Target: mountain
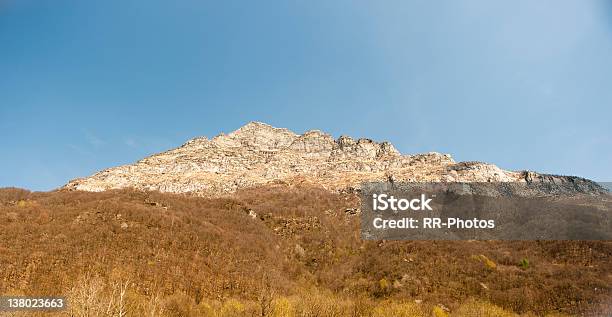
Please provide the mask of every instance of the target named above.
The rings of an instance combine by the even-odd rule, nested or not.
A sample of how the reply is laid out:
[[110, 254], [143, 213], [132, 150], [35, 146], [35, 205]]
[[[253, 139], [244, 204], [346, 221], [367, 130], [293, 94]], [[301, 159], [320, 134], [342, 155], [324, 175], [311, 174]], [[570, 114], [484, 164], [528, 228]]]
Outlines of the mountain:
[[[520, 316], [578, 316], [612, 316], [612, 241], [381, 241], [361, 240], [360, 216], [351, 212], [360, 205], [357, 195], [298, 185], [294, 186], [263, 186], [238, 190], [227, 197], [202, 197], [126, 189], [100, 192], [69, 191], [35, 192], [11, 188], [0, 190], [0, 294], [32, 297], [64, 295], [69, 304], [67, 310], [56, 314], [42, 313], [33, 316], [111, 316], [119, 316], [117, 303], [125, 302], [129, 316], [233, 316], [336, 316], [340, 317], [427, 316], [449, 316], [439, 312], [441, 305], [450, 310], [450, 316]], [[600, 204], [601, 198], [586, 195], [579, 203]], [[7, 316], [31, 316], [35, 313], [25, 313]], [[119, 290], [127, 288], [126, 300]]]
[[[0, 278], [0, 294], [27, 296], [62, 294], [69, 304], [65, 316], [118, 315], [127, 306], [128, 316], [449, 316], [526, 316], [549, 316], [563, 314], [583, 316], [612, 316], [612, 243], [608, 241], [438, 241], [364, 240], [361, 231], [363, 221], [360, 195], [348, 188], [368, 190], [361, 182], [379, 180], [393, 182], [400, 188], [399, 181], [484, 181], [517, 182], [589, 192], [598, 190], [595, 183], [581, 178], [508, 171], [486, 163], [453, 161], [449, 155], [434, 153], [402, 156], [390, 143], [344, 137], [336, 139], [320, 131], [310, 131], [301, 135], [254, 121], [231, 133], [213, 138], [196, 138], [175, 149], [156, 154], [129, 165], [107, 169], [89, 177], [71, 181], [60, 191], [36, 192], [12, 188], [0, 188]], [[559, 198], [562, 206], [590, 206], [605, 211], [610, 210], [610, 197], [579, 195]], [[583, 215], [579, 219], [592, 223], [600, 218]], [[516, 229], [522, 234], [533, 228], [527, 224]], [[469, 206], [480, 204], [478, 200], [471, 200]], [[503, 188], [517, 185], [504, 183]], [[174, 194], [191, 192], [198, 195]]]
[[431, 153], [411, 155], [400, 154], [390, 142], [377, 142], [364, 138], [356, 140], [347, 136], [341, 136], [337, 139], [319, 130], [312, 130], [300, 135], [283, 128], [276, 128], [260, 122], [251, 122], [228, 134], [221, 134], [211, 139], [200, 137], [191, 140], [177, 148], [145, 158], [133, 164], [106, 169], [91, 176], [70, 181], [63, 189], [97, 192], [112, 189], [130, 188], [175, 193], [189, 192], [204, 196], [231, 193], [238, 189], [278, 182], [289, 184], [305, 183], [318, 185], [331, 190], [340, 190], [348, 188], [358, 188], [362, 182], [377, 181], [484, 182], [534, 182], [565, 183], [592, 186], [592, 182], [575, 177], [553, 176], [529, 172], [505, 171], [494, 165], [480, 162], [456, 162], [447, 154]]

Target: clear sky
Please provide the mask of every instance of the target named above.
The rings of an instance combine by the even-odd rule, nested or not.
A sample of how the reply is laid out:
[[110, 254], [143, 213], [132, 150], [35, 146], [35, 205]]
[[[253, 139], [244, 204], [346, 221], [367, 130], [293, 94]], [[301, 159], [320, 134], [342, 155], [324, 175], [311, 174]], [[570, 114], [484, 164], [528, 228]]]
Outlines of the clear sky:
[[342, 134], [391, 141], [403, 154], [433, 151], [453, 154], [454, 159], [487, 161], [507, 169], [525, 169], [581, 176], [600, 181], [612, 180], [612, 123], [612, 1], [250, 1], [127, 1], [0, 0], [0, 184], [45, 191], [104, 168], [133, 162], [145, 156], [181, 145], [190, 138], [229, 132], [254, 119], [299, 132], [319, 128], [337, 137]]

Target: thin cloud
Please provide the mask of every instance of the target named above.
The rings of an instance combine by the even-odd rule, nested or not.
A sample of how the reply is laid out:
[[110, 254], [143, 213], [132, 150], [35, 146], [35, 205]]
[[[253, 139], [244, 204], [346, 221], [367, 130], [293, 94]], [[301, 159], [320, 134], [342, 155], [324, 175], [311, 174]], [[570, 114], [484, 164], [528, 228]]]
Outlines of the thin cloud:
[[105, 145], [107, 142], [104, 140], [98, 137], [92, 133], [88, 131], [86, 131], [85, 134], [86, 139], [89, 144], [94, 147], [99, 147]]
[[138, 146], [137, 141], [132, 138], [128, 138], [124, 139], [124, 144], [130, 147], [134, 148]]

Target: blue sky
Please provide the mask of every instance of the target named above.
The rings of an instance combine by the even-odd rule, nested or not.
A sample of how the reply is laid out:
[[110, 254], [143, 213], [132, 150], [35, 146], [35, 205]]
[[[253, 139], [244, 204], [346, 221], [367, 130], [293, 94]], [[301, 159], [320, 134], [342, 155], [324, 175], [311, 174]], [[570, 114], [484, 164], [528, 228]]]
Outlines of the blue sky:
[[612, 5], [605, 1], [140, 1], [68, 1], [0, 0], [0, 184], [45, 191], [107, 167], [134, 162], [142, 157], [178, 146], [192, 137], [232, 131], [251, 120], [261, 121], [300, 132], [317, 128], [338, 136], [342, 134], [391, 141], [403, 154], [433, 151], [453, 154], [454, 159], [487, 161], [508, 169], [525, 169], [587, 177], [600, 181], [612, 180], [612, 148], [610, 116], [612, 112]]

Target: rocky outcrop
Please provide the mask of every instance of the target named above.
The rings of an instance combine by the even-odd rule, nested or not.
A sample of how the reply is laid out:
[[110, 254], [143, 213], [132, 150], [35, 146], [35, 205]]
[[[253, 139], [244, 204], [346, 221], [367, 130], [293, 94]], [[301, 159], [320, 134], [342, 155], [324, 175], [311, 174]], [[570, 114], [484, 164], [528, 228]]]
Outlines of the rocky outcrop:
[[[379, 143], [368, 139], [353, 139], [345, 135], [335, 139], [330, 135], [314, 129], [299, 136], [288, 129], [276, 128], [260, 122], [252, 122], [231, 133], [219, 135], [211, 139], [200, 137], [190, 140], [178, 148], [150, 156], [133, 164], [107, 169], [86, 178], [71, 180], [64, 188], [69, 190], [102, 191], [110, 189], [131, 188], [178, 193], [192, 192], [201, 195], [214, 195], [232, 192], [237, 189], [274, 182], [292, 184], [305, 182], [319, 185], [332, 190], [339, 190], [347, 188], [358, 188], [362, 182], [375, 181], [488, 182], [529, 182], [548, 178], [537, 173], [505, 171], [493, 165], [479, 162], [465, 162], [457, 163], [447, 154], [432, 153], [412, 155], [402, 155], [388, 142]], [[562, 181], [569, 178], [561, 178], [550, 181]]]

